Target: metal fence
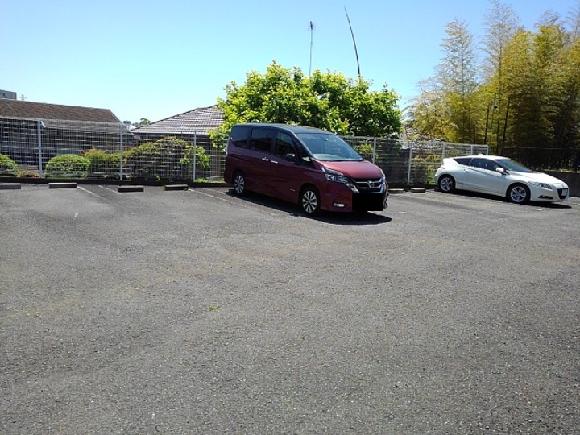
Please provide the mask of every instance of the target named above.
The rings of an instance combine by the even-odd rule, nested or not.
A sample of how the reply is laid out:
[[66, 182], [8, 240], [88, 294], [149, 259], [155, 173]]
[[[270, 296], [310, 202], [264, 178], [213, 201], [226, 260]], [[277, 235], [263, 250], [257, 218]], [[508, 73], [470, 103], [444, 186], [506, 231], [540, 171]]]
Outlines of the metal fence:
[[[168, 135], [152, 135], [134, 134], [122, 123], [98, 123], [17, 119], [0, 119], [0, 153], [14, 161], [16, 166], [5, 163], [5, 159], [0, 161], [0, 175], [11, 175], [48, 178], [129, 180], [145, 182], [150, 181], [190, 181], [202, 179], [223, 179], [225, 164], [224, 144], [213, 144], [207, 134], [173, 132]], [[413, 142], [395, 139], [345, 136], [344, 140], [351, 144], [359, 153], [382, 168], [390, 184], [411, 185], [433, 184], [435, 171], [441, 165], [442, 158], [470, 154], [488, 154], [488, 146], [465, 144], [454, 144], [437, 141]]]

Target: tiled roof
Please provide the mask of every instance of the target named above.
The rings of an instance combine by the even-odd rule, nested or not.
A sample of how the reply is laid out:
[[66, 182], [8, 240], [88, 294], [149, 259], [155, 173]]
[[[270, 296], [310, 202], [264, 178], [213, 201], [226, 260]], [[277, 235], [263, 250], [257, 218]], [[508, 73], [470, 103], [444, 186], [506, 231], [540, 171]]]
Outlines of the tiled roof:
[[0, 118], [42, 119], [53, 120], [79, 121], [102, 122], [119, 122], [119, 120], [110, 110], [106, 109], [94, 108], [78, 106], [70, 106], [6, 99], [0, 99]]
[[152, 123], [149, 125], [140, 127], [133, 130], [132, 133], [137, 134], [149, 134], [172, 135], [187, 134], [191, 136], [194, 132], [201, 135], [208, 135], [210, 131], [220, 126], [223, 122], [223, 112], [216, 106], [208, 106], [195, 109]]

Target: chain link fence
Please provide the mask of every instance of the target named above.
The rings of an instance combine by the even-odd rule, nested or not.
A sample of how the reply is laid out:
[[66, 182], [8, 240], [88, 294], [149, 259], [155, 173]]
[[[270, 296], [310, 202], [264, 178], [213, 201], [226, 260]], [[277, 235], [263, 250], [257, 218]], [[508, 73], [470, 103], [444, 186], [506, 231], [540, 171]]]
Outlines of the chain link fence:
[[[123, 180], [143, 182], [197, 181], [201, 180], [216, 181], [222, 180], [225, 167], [224, 144], [213, 144], [208, 135], [195, 133], [164, 135], [134, 135], [125, 124], [116, 123], [10, 119], [0, 119], [0, 175], [70, 179]], [[455, 144], [436, 141], [415, 142], [386, 138], [344, 136], [343, 139], [353, 146], [363, 157], [375, 163], [382, 168], [390, 184], [405, 185], [428, 185], [434, 183], [434, 175], [443, 158], [471, 154], [488, 154], [488, 146], [464, 144]]]

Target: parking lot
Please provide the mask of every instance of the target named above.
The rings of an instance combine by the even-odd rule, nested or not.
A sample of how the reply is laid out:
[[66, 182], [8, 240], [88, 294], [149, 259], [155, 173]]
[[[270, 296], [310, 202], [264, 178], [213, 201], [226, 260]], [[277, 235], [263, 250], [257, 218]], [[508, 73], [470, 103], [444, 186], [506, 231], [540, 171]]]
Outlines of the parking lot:
[[257, 196], [236, 199], [223, 188], [165, 192], [159, 187], [146, 187], [144, 193], [119, 194], [110, 186], [86, 185], [71, 190], [26, 185], [19, 191], [0, 191], [0, 433], [354, 433], [577, 432], [579, 427], [579, 368], [580, 199], [573, 197], [570, 207], [538, 205], [519, 206], [488, 197], [436, 193], [391, 195], [386, 212], [350, 216], [324, 215], [314, 220], [300, 215], [294, 207]]

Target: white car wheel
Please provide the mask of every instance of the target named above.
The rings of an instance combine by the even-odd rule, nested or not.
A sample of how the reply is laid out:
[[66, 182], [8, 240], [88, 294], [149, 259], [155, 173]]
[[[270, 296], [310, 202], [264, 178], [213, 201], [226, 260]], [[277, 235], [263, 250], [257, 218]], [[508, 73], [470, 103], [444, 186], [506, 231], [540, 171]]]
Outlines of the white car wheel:
[[518, 204], [524, 204], [528, 202], [530, 198], [530, 192], [527, 186], [520, 184], [516, 184], [511, 186], [508, 190], [508, 199], [512, 202]]
[[454, 178], [448, 175], [444, 175], [439, 178], [438, 183], [439, 190], [445, 193], [449, 193], [454, 191], [455, 189], [455, 183]]

